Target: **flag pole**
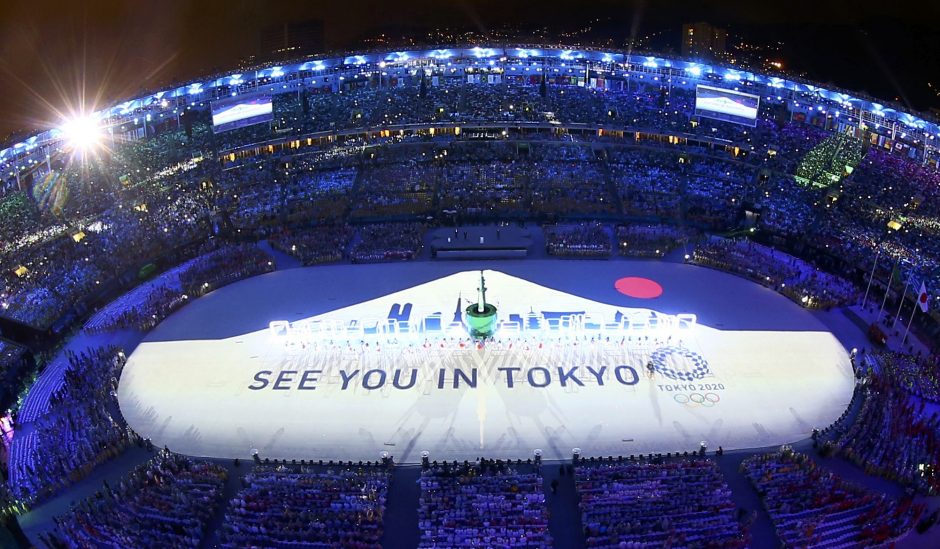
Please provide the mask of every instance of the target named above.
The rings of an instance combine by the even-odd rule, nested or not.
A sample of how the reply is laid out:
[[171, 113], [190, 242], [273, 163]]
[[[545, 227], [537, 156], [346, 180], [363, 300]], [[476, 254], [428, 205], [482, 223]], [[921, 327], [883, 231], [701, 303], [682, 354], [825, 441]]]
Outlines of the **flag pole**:
[[906, 296], [906, 292], [910, 284], [913, 273], [913, 269], [909, 274], [908, 278], [905, 285], [900, 301], [897, 313], [892, 324], [892, 328], [894, 328], [900, 315], [902, 311], [903, 305], [904, 300]]
[[912, 311], [904, 336], [901, 342], [903, 344], [906, 342], [913, 318], [916, 311], [919, 307], [919, 305], [915, 304]]
[[884, 298], [880, 309], [877, 317], [876, 318], [876, 323], [880, 318], [882, 313], [885, 307], [888, 296], [890, 292], [891, 285], [894, 275], [894, 273], [898, 266], [900, 261], [900, 254], [896, 261], [895, 265], [892, 269], [887, 280], [886, 285], [885, 297]]
[[879, 247], [877, 248], [876, 255], [866, 290], [862, 305], [863, 310], [866, 305], [874, 274], [877, 267], [878, 258], [879, 258], [881, 250], [881, 246], [879, 242]]

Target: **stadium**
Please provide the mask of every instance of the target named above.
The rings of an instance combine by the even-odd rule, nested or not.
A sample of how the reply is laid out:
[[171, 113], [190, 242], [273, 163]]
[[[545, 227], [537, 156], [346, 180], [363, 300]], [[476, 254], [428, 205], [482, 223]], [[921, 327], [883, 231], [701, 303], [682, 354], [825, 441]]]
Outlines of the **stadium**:
[[936, 120], [851, 91], [689, 59], [528, 44], [488, 44], [407, 51], [363, 51], [232, 71], [132, 98], [0, 150], [0, 354], [6, 543], [47, 547], [850, 547], [877, 546], [936, 547], [940, 456], [940, 300], [940, 129]]

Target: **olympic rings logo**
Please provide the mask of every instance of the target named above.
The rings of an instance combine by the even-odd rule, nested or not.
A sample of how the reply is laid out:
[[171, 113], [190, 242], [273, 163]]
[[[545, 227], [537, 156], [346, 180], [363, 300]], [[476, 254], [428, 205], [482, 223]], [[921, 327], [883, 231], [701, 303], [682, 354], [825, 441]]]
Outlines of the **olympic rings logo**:
[[704, 394], [700, 393], [685, 394], [681, 393], [675, 394], [673, 397], [676, 402], [691, 407], [703, 407], [707, 408], [714, 407], [720, 400], [720, 396], [715, 393], [709, 392]]
[[[704, 378], [710, 374], [708, 363], [702, 356], [686, 348], [671, 346], [667, 346], [658, 349], [651, 354], [650, 359], [655, 371], [671, 379], [689, 382]], [[681, 371], [675, 369], [667, 364], [667, 360], [674, 355], [691, 363], [693, 369]]]

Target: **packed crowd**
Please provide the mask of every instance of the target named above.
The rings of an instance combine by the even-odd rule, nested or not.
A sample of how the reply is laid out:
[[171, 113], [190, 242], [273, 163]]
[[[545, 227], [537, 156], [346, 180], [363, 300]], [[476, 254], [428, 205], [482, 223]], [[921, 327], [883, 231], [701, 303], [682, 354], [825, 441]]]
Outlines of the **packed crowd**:
[[[301, 133], [424, 123], [463, 123], [479, 121], [563, 123], [588, 121], [609, 122], [614, 121], [627, 127], [646, 128], [711, 136], [719, 132], [715, 124], [695, 126], [689, 122], [695, 91], [672, 88], [671, 92], [651, 82], [651, 86], [636, 85], [630, 90], [599, 90], [568, 85], [552, 86], [552, 93], [540, 94], [538, 83], [518, 80], [493, 83], [468, 83], [465, 74], [445, 74], [431, 79], [438, 85], [429, 85], [423, 97], [420, 91], [420, 76], [396, 80], [396, 86], [357, 86], [353, 81], [348, 84], [349, 88], [339, 93], [310, 93], [306, 98], [308, 116], [298, 116], [304, 105], [287, 100], [279, 101], [280, 106], [294, 112]], [[734, 128], [722, 128], [721, 136], [738, 137], [747, 136]]]
[[141, 331], [148, 331], [187, 301], [182, 292], [156, 281], [142, 284], [116, 300], [97, 313], [85, 326], [85, 330], [91, 333], [102, 333], [125, 329], [131, 329]]
[[229, 220], [236, 230], [261, 234], [280, 224], [285, 200], [285, 184], [282, 177], [277, 179], [273, 166], [268, 162], [260, 162], [252, 164], [246, 164], [223, 171], [218, 180], [218, 202], [229, 214]]
[[620, 255], [635, 257], [662, 257], [672, 250], [685, 245], [697, 237], [697, 231], [687, 227], [658, 224], [647, 224], [636, 223], [617, 226], [615, 235]]
[[350, 200], [358, 172], [357, 167], [329, 167], [334, 163], [321, 161], [317, 164], [318, 159], [303, 158], [294, 160], [285, 171], [286, 187], [282, 222], [290, 226], [316, 223], [333, 224], [342, 222], [348, 213]]
[[861, 160], [862, 154], [862, 146], [861, 141], [853, 137], [837, 134], [829, 136], [808, 152], [797, 166], [794, 174], [797, 181], [805, 185], [810, 185], [820, 187], [828, 187], [840, 183], [845, 176], [851, 173]]
[[346, 218], [358, 170], [355, 166], [347, 166], [351, 157], [358, 161], [362, 150], [355, 148], [333, 158], [322, 151], [298, 155], [286, 153], [275, 154], [270, 158], [260, 160], [253, 158], [225, 170], [220, 177], [220, 190], [216, 201], [228, 216], [234, 228], [240, 232], [262, 236], [281, 230], [285, 226], [304, 226], [312, 224], [341, 224]]
[[[126, 358], [113, 346], [86, 350], [79, 354], [68, 352], [68, 365], [60, 385], [50, 392], [47, 408], [42, 412], [21, 410], [19, 415], [26, 421], [32, 421], [32, 428], [23, 445], [14, 445], [10, 466], [10, 484], [16, 496], [28, 501], [41, 500], [88, 475], [95, 466], [119, 454], [130, 442], [130, 435], [119, 410], [116, 397], [117, 383]], [[37, 418], [29, 417], [35, 413], [42, 413]]]
[[3, 222], [0, 226], [0, 250], [4, 249], [21, 235], [37, 227], [39, 223], [39, 212], [35, 202], [23, 191], [14, 191], [6, 194], [0, 193], [0, 218]]
[[412, 223], [380, 223], [361, 226], [351, 246], [350, 257], [353, 262], [364, 262], [390, 260], [408, 260], [416, 258], [423, 245], [424, 226]]
[[782, 452], [756, 455], [742, 462], [741, 469], [755, 487], [773, 522], [782, 545], [796, 547], [835, 546], [868, 547], [881, 547], [905, 535], [915, 524], [923, 509], [907, 498], [898, 502], [884, 495], [872, 493], [818, 467], [805, 455], [786, 450]]
[[692, 159], [680, 165], [680, 184], [684, 185], [683, 196], [685, 217], [691, 223], [715, 230], [723, 230], [736, 225], [745, 202], [752, 202], [755, 197], [754, 172], [753, 167], [735, 162], [718, 161], [706, 157]]
[[412, 219], [431, 213], [437, 191], [438, 179], [436, 171], [427, 169], [423, 164], [423, 159], [414, 159], [404, 163], [372, 166], [363, 171], [358, 192], [350, 216], [355, 219], [364, 218], [401, 218]]
[[[592, 90], [550, 79], [549, 91], [542, 95], [536, 82], [509, 79], [489, 84], [473, 84], [458, 75], [441, 74], [424, 94], [418, 93], [419, 76], [377, 86], [375, 82], [351, 82], [339, 92], [276, 95], [274, 130], [255, 126], [214, 135], [207, 115], [195, 113], [190, 131], [167, 124], [148, 138], [119, 147], [112, 166], [98, 168], [92, 185], [68, 169], [62, 177], [73, 191], [60, 216], [68, 223], [49, 223], [56, 217], [38, 210], [24, 193], [8, 192], [1, 204], [4, 250], [0, 313], [43, 329], [117, 273], [229, 222], [238, 231], [277, 233], [284, 226], [344, 222], [348, 211], [356, 220], [401, 217], [412, 219], [445, 211], [502, 216], [530, 215], [597, 216], [616, 214], [685, 220], [714, 230], [734, 227], [745, 203], [761, 212], [760, 226], [789, 235], [803, 234], [810, 245], [826, 242], [828, 251], [850, 259], [849, 266], [869, 263], [879, 240], [878, 229], [892, 212], [906, 214], [907, 226], [895, 236], [897, 253], [918, 263], [924, 277], [937, 272], [934, 245], [940, 224], [932, 222], [938, 177], [936, 170], [878, 149], [869, 150], [861, 161], [858, 141], [796, 121], [784, 123], [770, 97], [755, 128], [690, 117], [694, 92], [642, 82], [629, 89]], [[585, 142], [541, 144], [502, 147], [497, 142], [478, 147], [446, 136], [437, 144], [407, 148], [412, 154], [386, 153], [395, 147], [368, 147], [345, 143], [298, 152], [295, 148], [250, 157], [251, 161], [220, 172], [211, 155], [280, 135], [423, 122], [475, 120], [601, 122], [738, 144], [733, 155], [691, 144], [672, 153], [653, 139], [640, 148], [588, 146], [592, 140], [606, 146], [613, 141], [601, 135]], [[841, 198], [833, 202], [792, 178], [817, 158], [829, 158], [827, 165], [857, 167], [846, 180]], [[77, 242], [76, 220], [83, 234]]]
[[940, 419], [935, 412], [929, 413], [923, 402], [913, 402], [906, 390], [895, 386], [895, 380], [876, 373], [871, 378], [863, 405], [854, 422], [834, 442], [835, 449], [840, 454], [865, 469], [866, 473], [882, 476], [911, 487], [918, 492], [935, 495], [940, 493]]
[[611, 255], [611, 237], [609, 228], [601, 223], [592, 222], [587, 223], [544, 226], [546, 250], [549, 255], [567, 257], [590, 257], [605, 258]]
[[552, 538], [548, 530], [548, 517], [541, 475], [536, 472], [521, 472], [502, 462], [483, 461], [478, 464], [448, 464], [430, 467], [421, 473], [418, 518], [421, 537], [419, 547], [504, 547], [546, 548], [552, 546]]
[[822, 271], [806, 261], [747, 239], [729, 239], [714, 237], [697, 247], [690, 260], [694, 263], [732, 272], [773, 288], [806, 307], [826, 309], [852, 303], [858, 299], [859, 293], [853, 284], [840, 277]]
[[[45, 331], [66, 313], [96, 295], [101, 289], [147, 262], [192, 242], [204, 240], [211, 232], [211, 214], [199, 192], [183, 193], [176, 187], [166, 188], [142, 184], [133, 191], [112, 189], [119, 194], [117, 200], [103, 199], [94, 192], [71, 200], [77, 211], [61, 213], [61, 218], [47, 214], [43, 226], [8, 243], [0, 252], [0, 315]], [[101, 199], [96, 212], [90, 205]], [[102, 205], [111, 205], [102, 210]]]
[[[845, 279], [855, 269], [870, 270], [877, 253], [906, 262], [931, 290], [940, 287], [940, 171], [916, 158], [873, 147], [799, 121], [783, 122], [777, 105], [762, 102], [761, 116], [754, 128], [692, 117], [693, 92], [640, 84], [628, 90], [600, 91], [553, 82], [544, 96], [534, 83], [468, 84], [463, 76], [443, 78], [419, 95], [417, 79], [380, 87], [361, 81], [339, 92], [277, 95], [275, 123], [215, 134], [205, 113], [196, 116], [192, 131], [171, 127], [149, 131], [147, 138], [117, 146], [111, 165], [92, 167], [88, 173], [57, 167], [67, 200], [47, 210], [25, 192], [5, 188], [0, 196], [0, 316], [46, 330], [73, 310], [79, 316], [89, 311], [112, 279], [135, 284], [140, 267], [168, 253], [185, 261], [212, 234], [271, 234], [271, 244], [309, 264], [348, 257], [357, 262], [415, 258], [420, 252], [426, 218], [455, 210], [460, 216], [606, 218], [618, 214], [656, 225], [632, 225], [616, 233], [620, 250], [656, 252], [689, 236], [671, 225], [722, 230], [737, 228], [748, 210], [760, 212], [756, 226], [805, 251], [817, 249], [840, 260], [845, 277], [823, 273], [810, 262], [746, 240], [711, 240], [696, 251], [693, 261], [746, 275], [810, 307], [828, 307], [854, 302], [859, 291]], [[13, 461], [19, 494], [28, 497], [45, 494], [64, 479], [76, 478], [126, 444], [126, 435], [108, 390], [116, 367], [107, 357], [77, 357], [70, 371], [85, 372], [92, 386], [69, 373], [48, 414], [36, 418], [37, 429], [23, 438], [35, 462]], [[915, 468], [937, 449], [935, 421], [917, 416], [897, 396], [864, 408], [868, 423], [855, 425], [840, 443], [843, 453], [872, 470], [931, 491]], [[148, 328], [182, 302], [223, 284], [273, 268], [270, 258], [251, 245], [228, 246], [184, 265], [175, 284], [141, 286], [94, 329]], [[280, 136], [411, 123], [477, 121], [582, 122], [631, 129], [626, 138], [553, 132], [551, 136], [496, 131], [472, 137], [453, 135], [340, 139], [320, 147], [241, 156], [224, 152]], [[549, 252], [560, 255], [610, 255], [610, 229], [593, 221], [576, 225], [556, 224], [545, 229]], [[893, 359], [887, 369], [894, 383], [926, 398], [937, 393], [934, 370], [908, 359]], [[642, 138], [642, 132], [668, 132], [681, 140]], [[843, 183], [822, 190], [810, 183], [831, 182], [834, 175]], [[878, 397], [895, 394], [885, 386], [874, 385]], [[885, 233], [888, 221], [898, 221], [901, 229]], [[352, 230], [346, 223], [378, 221]]]
[[2, 387], [0, 387], [0, 402], [9, 403], [15, 396], [12, 392], [17, 385], [16, 380], [28, 365], [28, 351], [25, 347], [0, 339], [0, 383], [2, 383]]
[[940, 195], [940, 172], [911, 159], [896, 155], [881, 149], [873, 148], [867, 152], [864, 159], [846, 182], [846, 189], [861, 202], [870, 202], [882, 209], [898, 213], [918, 214], [934, 217], [940, 212], [940, 204], [936, 203]]
[[223, 488], [227, 474], [223, 467], [207, 462], [194, 460], [162, 450], [159, 455], [130, 472], [117, 486], [112, 487], [105, 483], [104, 489], [78, 504], [64, 516], [56, 519], [57, 529], [43, 539], [48, 546], [82, 549], [88, 547], [123, 547], [156, 548], [160, 547], [195, 548], [200, 546], [210, 519], [223, 500]]
[[764, 166], [778, 173], [795, 174], [801, 162], [806, 158], [822, 143], [829, 137], [830, 133], [821, 128], [806, 123], [790, 123], [777, 126], [759, 118], [754, 137], [752, 143], [758, 145], [762, 143], [767, 145], [767, 154], [764, 160]]
[[179, 273], [179, 280], [183, 294], [191, 297], [198, 297], [213, 290], [239, 280], [275, 270], [274, 261], [268, 254], [253, 244], [237, 244], [239, 245], [224, 246], [197, 259], [190, 264], [188, 268]]
[[464, 218], [526, 217], [530, 201], [527, 189], [527, 178], [525, 174], [525, 163], [518, 161], [513, 154], [507, 159], [485, 161], [472, 159], [457, 161], [450, 160], [444, 164], [442, 170], [439, 207], [441, 211], [455, 211]]
[[893, 385], [919, 397], [940, 404], [940, 355], [914, 355], [883, 351], [876, 354], [880, 369]]
[[[818, 226], [813, 230], [814, 236], [829, 245], [829, 249], [845, 258], [846, 264], [864, 266], [870, 270], [880, 249], [881, 264], [886, 264], [889, 272], [894, 259], [911, 266], [916, 280], [924, 280], [928, 288], [940, 288], [940, 171], [917, 160], [872, 147], [867, 152], [859, 165], [844, 182], [842, 191], [832, 195], [823, 213], [817, 220]], [[898, 224], [892, 228], [886, 228], [890, 221]]]
[[299, 468], [258, 466], [243, 479], [243, 488], [230, 502], [220, 537], [220, 546], [229, 548], [252, 547], [311, 547], [378, 548], [383, 532], [383, 518], [389, 478], [388, 472], [385, 468], [329, 469], [316, 471], [303, 467]]
[[647, 151], [626, 149], [613, 149], [609, 152], [610, 174], [621, 201], [624, 214], [628, 216], [648, 218], [652, 217], [674, 219], [679, 217], [681, 208], [680, 179], [677, 174], [677, 160], [669, 155], [652, 153]]
[[731, 500], [731, 492], [714, 462], [704, 459], [687, 459], [680, 461], [615, 463], [577, 467], [576, 480], [587, 547], [606, 548], [659, 546], [671, 547], [746, 547], [748, 543], [747, 527], [741, 522], [744, 517]]
[[286, 229], [268, 239], [274, 249], [287, 253], [295, 257], [305, 265], [315, 265], [340, 261], [345, 257], [346, 249], [353, 234], [351, 227], [347, 225], [339, 226], [321, 226], [303, 230], [292, 230]]
[[83, 328], [90, 333], [100, 333], [123, 329], [146, 331], [154, 327], [171, 313], [189, 301], [190, 296], [198, 296], [228, 283], [273, 270], [273, 259], [255, 246], [222, 244], [216, 241], [209, 241], [201, 247], [200, 255], [162, 274], [155, 279], [142, 284], [110, 303], [91, 318]]
[[814, 230], [814, 223], [819, 213], [819, 209], [815, 203], [818, 199], [814, 191], [800, 184], [790, 175], [773, 173], [759, 178], [758, 194], [753, 208], [760, 214], [757, 223], [760, 228], [783, 238], [798, 238], [802, 235]]
[[529, 177], [529, 187], [531, 195], [531, 211], [533, 215], [550, 216], [570, 216], [592, 217], [618, 214], [620, 209], [600, 165], [590, 161], [577, 162], [537, 161], [531, 163], [526, 171]]

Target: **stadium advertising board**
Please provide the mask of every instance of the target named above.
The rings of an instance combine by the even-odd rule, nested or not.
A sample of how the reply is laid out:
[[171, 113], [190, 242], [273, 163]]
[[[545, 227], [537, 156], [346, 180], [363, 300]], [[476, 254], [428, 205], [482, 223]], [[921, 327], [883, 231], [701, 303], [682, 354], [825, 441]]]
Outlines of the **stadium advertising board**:
[[247, 126], [271, 121], [273, 117], [272, 95], [268, 94], [259, 94], [248, 96], [238, 96], [215, 101], [211, 105], [214, 132], [222, 132]]
[[756, 95], [703, 85], [698, 85], [696, 89], [695, 115], [747, 125], [755, 126], [759, 108], [760, 97]]

